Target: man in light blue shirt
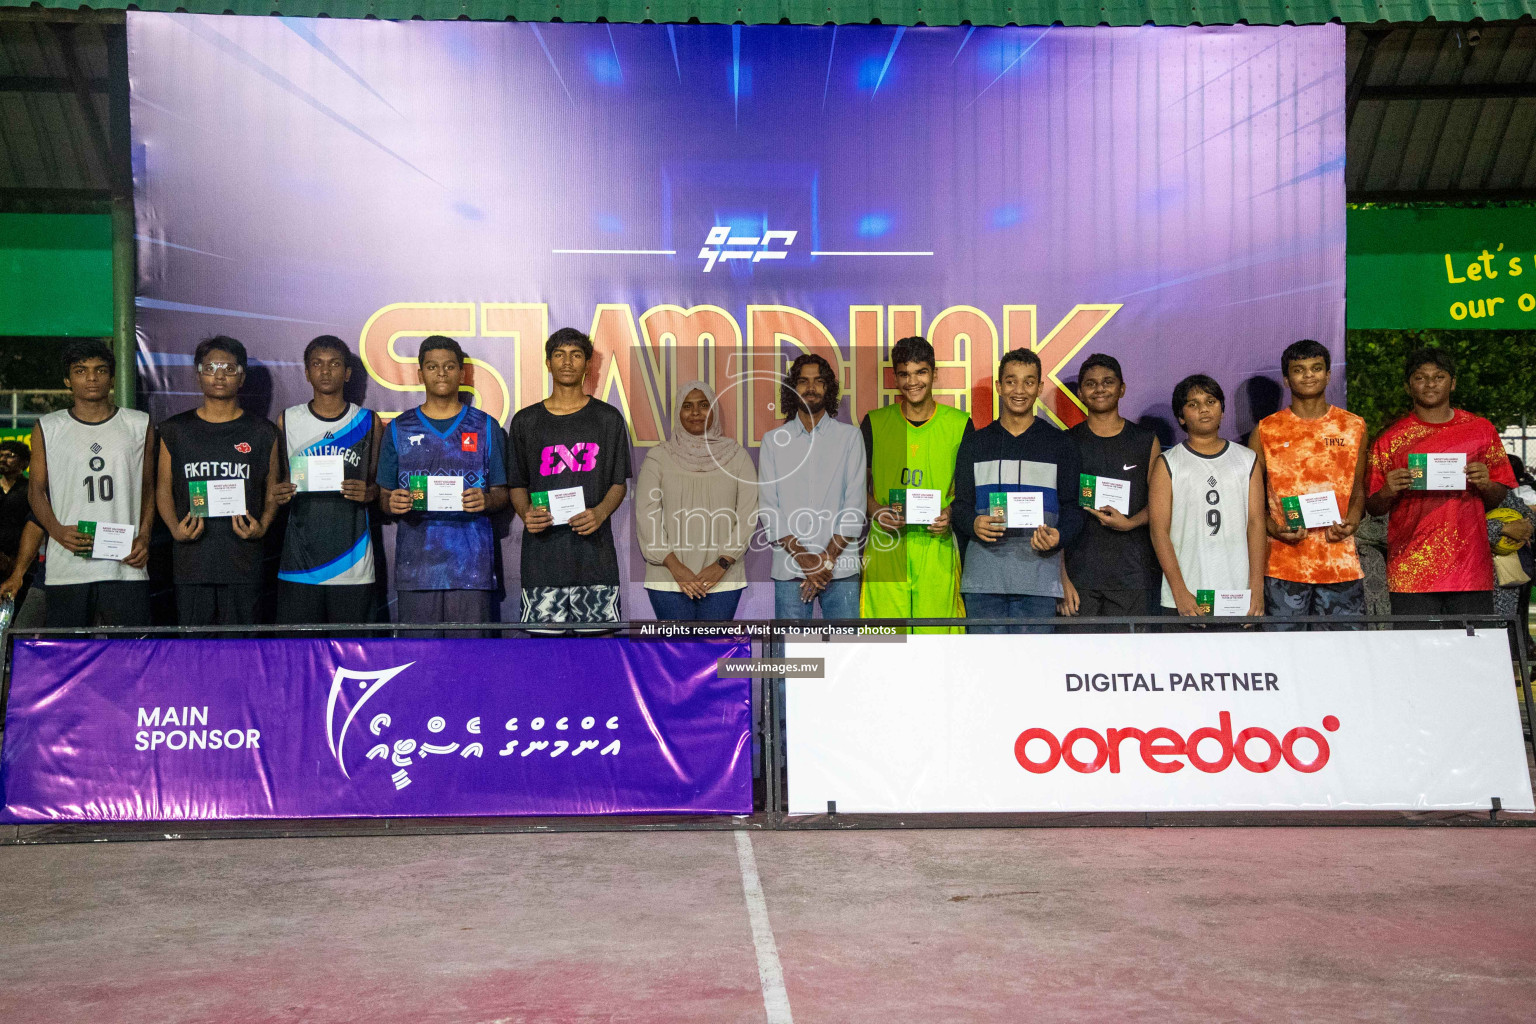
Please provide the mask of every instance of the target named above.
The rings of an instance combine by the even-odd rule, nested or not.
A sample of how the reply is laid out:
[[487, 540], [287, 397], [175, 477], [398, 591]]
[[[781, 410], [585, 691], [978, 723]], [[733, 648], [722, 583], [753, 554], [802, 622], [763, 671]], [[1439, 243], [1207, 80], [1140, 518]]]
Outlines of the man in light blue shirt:
[[866, 509], [866, 457], [859, 429], [836, 419], [839, 400], [839, 382], [830, 364], [821, 355], [805, 354], [794, 360], [781, 391], [781, 405], [792, 413], [784, 425], [768, 433], [762, 441], [759, 471], [760, 518], [767, 536], [774, 545], [772, 575], [775, 582], [775, 618], [783, 620], [812, 619], [818, 600], [824, 618], [834, 620], [859, 618], [860, 568], [859, 539], [864, 532]]

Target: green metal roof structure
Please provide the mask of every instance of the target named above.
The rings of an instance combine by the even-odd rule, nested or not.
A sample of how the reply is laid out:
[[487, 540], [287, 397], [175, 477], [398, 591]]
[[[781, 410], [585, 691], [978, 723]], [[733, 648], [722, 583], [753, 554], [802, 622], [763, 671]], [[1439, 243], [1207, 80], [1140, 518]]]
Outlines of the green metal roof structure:
[[[1536, 0], [1181, 0], [718, 0], [138, 0], [132, 5], [139, 10], [244, 15], [449, 20], [463, 18], [476, 20], [656, 22], [846, 24], [877, 22], [889, 25], [1040, 25], [1058, 23], [1069, 26], [1122, 25], [1313, 24], [1335, 20], [1347, 23], [1500, 20], [1536, 13]], [[129, 0], [97, 0], [87, 6], [98, 12], [129, 8]], [[33, 8], [78, 12], [82, 5], [64, 0], [34, 4]]]

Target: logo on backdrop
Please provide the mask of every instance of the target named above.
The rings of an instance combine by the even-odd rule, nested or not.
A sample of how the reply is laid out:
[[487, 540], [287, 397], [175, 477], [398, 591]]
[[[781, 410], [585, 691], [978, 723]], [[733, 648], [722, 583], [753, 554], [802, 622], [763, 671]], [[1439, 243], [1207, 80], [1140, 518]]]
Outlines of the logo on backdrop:
[[[463, 735], [456, 739], [444, 735], [450, 725], [442, 715], [428, 715], [420, 725], [425, 735], [391, 739], [384, 734], [396, 724], [389, 713], [381, 712], [365, 719], [367, 732], [378, 741], [368, 751], [365, 759], [386, 761], [395, 768], [390, 777], [397, 792], [412, 784], [411, 769], [432, 756], [482, 759], [485, 755], [485, 739], [481, 715], [470, 717], [462, 725]], [[553, 717], [534, 716], [525, 723], [529, 734], [542, 734], [549, 725], [548, 738], [529, 736], [509, 738], [497, 752], [497, 757], [528, 756], [542, 753], [552, 760], [569, 752], [571, 759], [594, 749], [600, 756], [620, 754], [621, 739], [612, 733], [619, 729], [619, 717], [613, 714], [602, 721], [596, 715]], [[326, 732], [330, 750], [344, 776], [351, 778], [343, 752], [351, 723], [360, 718], [363, 707], [389, 683], [416, 663], [410, 662], [387, 669], [361, 671], [339, 667], [335, 670], [325, 706]], [[337, 713], [350, 682], [361, 694], [337, 727]], [[508, 734], [520, 732], [519, 716], [506, 719], [501, 729]], [[408, 722], [400, 725], [408, 731], [416, 731]]]
[[[732, 236], [730, 226], [716, 226], [710, 228], [698, 258], [706, 261], [704, 272], [711, 272], [718, 261], [745, 260], [755, 264], [764, 260], [784, 260], [798, 233], [794, 230], [766, 231], [760, 236]], [[771, 248], [775, 242], [782, 242], [783, 249]]]

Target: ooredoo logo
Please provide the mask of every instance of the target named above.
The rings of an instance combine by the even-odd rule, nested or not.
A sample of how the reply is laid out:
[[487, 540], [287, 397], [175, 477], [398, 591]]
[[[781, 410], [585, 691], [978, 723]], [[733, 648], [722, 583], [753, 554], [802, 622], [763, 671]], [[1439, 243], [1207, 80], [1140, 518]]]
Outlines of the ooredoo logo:
[[[1234, 737], [1230, 712], [1221, 711], [1218, 726], [1195, 729], [1186, 738], [1171, 728], [1108, 728], [1104, 733], [1088, 728], [1076, 728], [1059, 737], [1044, 728], [1029, 728], [1020, 733], [1014, 744], [1014, 755], [1025, 771], [1045, 775], [1062, 763], [1075, 772], [1089, 774], [1108, 766], [1112, 774], [1121, 770], [1121, 744], [1128, 739], [1137, 741], [1142, 762], [1153, 771], [1168, 774], [1185, 768], [1182, 758], [1199, 771], [1210, 773], [1224, 772], [1234, 761], [1249, 772], [1264, 773], [1274, 770], [1283, 761], [1296, 772], [1313, 773], [1323, 769], [1330, 757], [1330, 747], [1323, 733], [1304, 725], [1291, 729], [1280, 738], [1263, 727], [1246, 727]], [[1220, 747], [1220, 755], [1212, 761], [1201, 753], [1201, 743], [1212, 740]], [[1321, 722], [1323, 729], [1332, 733], [1340, 728], [1339, 718], [1328, 714]], [[1081, 743], [1091, 744], [1094, 753], [1089, 761], [1076, 756]], [[1309, 752], [1304, 745], [1298, 754], [1297, 745], [1300, 740], [1309, 740], [1315, 750]], [[1039, 744], [1044, 744], [1043, 759], [1032, 758], [1030, 744], [1035, 743], [1034, 753], [1042, 753]], [[1262, 745], [1262, 756], [1256, 760], [1251, 754], [1254, 745]], [[1309, 761], [1300, 756], [1310, 753]]]

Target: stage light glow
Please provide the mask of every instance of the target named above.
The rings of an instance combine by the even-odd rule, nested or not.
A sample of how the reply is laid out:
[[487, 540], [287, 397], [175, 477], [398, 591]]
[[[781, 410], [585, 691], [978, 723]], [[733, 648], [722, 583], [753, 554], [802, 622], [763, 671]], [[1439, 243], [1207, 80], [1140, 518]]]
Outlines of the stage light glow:
[[1000, 229], [1013, 226], [1021, 222], [1024, 218], [1024, 210], [1019, 204], [1007, 204], [994, 209], [991, 215], [990, 222], [992, 229]]
[[857, 231], [859, 236], [867, 238], [881, 237], [888, 233], [894, 225], [894, 218], [887, 213], [873, 212], [863, 216], [859, 222]]
[[587, 67], [594, 80], [605, 85], [613, 85], [622, 83], [622, 72], [616, 55], [609, 51], [590, 51], [586, 56]]

